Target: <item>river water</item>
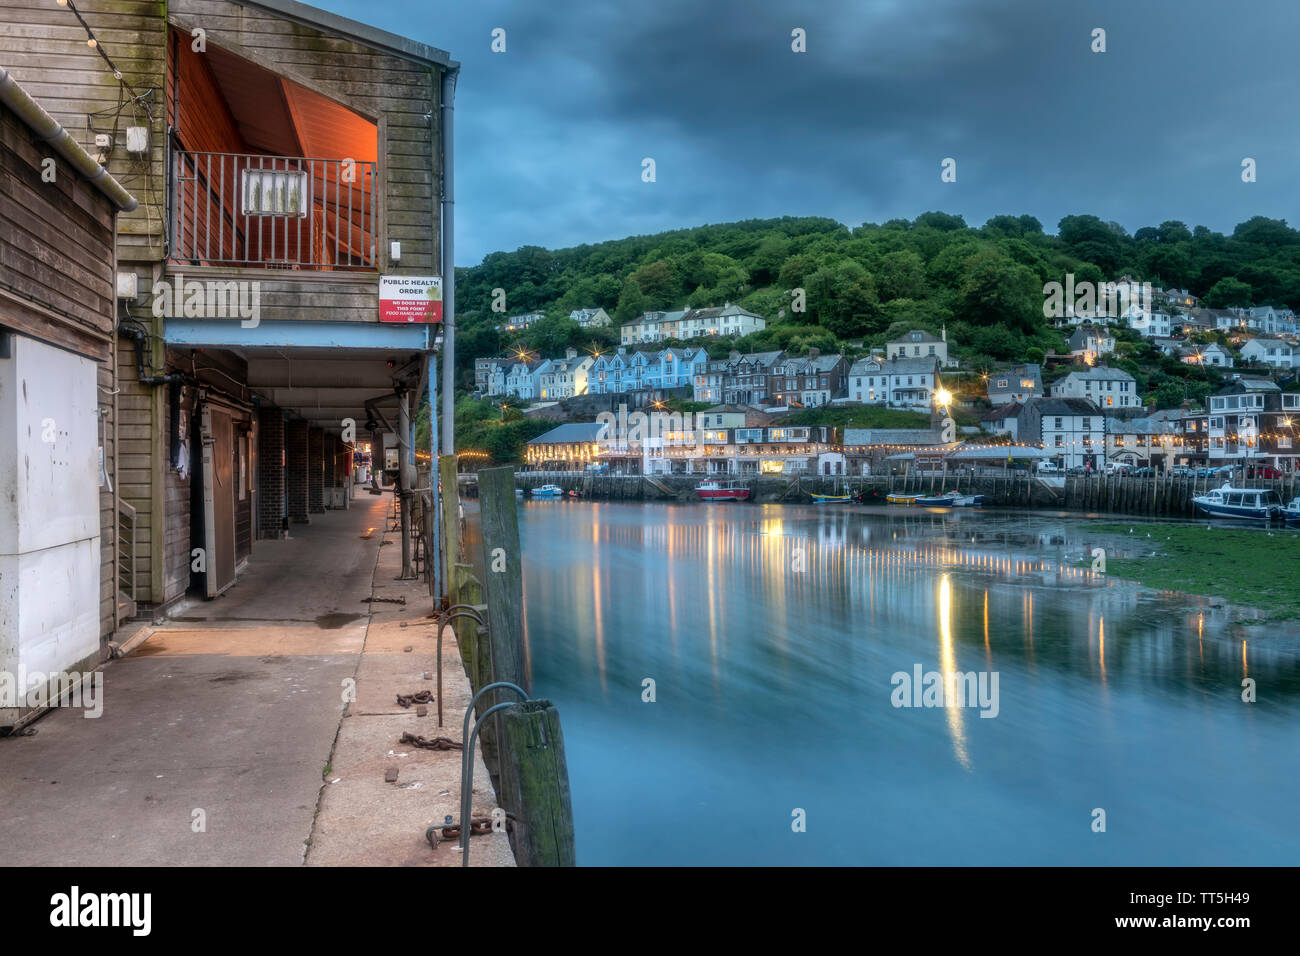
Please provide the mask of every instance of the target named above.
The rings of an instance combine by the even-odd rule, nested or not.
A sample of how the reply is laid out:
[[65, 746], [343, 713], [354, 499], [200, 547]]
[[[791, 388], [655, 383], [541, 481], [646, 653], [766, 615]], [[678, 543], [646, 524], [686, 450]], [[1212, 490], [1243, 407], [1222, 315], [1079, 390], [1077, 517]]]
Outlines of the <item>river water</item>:
[[[1262, 633], [1231, 623], [1228, 610], [1182, 596], [1150, 592], [1079, 567], [1098, 540], [1081, 519], [1040, 513], [950, 513], [889, 507], [710, 505], [532, 501], [519, 504], [524, 564], [526, 658], [533, 694], [556, 701], [565, 733], [580, 864], [1133, 864], [1296, 864], [1300, 851], [1300, 628]], [[896, 674], [934, 684], [928, 673], [974, 673], [977, 685], [951, 706], [930, 706]], [[1242, 702], [1243, 677], [1256, 680], [1257, 702]]]

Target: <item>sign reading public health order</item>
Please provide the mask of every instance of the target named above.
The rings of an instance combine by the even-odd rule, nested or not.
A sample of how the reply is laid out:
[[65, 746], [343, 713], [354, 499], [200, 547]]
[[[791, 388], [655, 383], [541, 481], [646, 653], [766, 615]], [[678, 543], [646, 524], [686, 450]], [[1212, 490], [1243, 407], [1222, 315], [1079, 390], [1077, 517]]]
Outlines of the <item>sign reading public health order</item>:
[[422, 323], [437, 323], [442, 321], [442, 290], [441, 277], [381, 276], [379, 290], [379, 318], [381, 322]]

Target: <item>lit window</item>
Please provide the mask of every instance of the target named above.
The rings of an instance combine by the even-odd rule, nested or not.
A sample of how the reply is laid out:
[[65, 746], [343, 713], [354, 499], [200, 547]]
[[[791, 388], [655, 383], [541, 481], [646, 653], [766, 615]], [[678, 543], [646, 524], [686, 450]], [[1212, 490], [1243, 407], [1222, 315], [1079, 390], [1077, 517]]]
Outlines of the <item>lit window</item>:
[[244, 215], [306, 217], [309, 201], [306, 171], [293, 170], [247, 169], [242, 171], [242, 211]]

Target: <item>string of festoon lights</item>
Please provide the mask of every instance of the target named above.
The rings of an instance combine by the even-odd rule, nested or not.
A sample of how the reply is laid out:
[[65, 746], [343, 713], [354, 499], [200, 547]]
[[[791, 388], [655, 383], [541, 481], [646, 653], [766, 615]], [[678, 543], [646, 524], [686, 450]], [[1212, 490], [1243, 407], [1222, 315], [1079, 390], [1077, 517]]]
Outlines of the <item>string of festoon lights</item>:
[[71, 0], [54, 0], [58, 6], [66, 8], [72, 12], [87, 34], [87, 45], [98, 52], [108, 66], [115, 78], [131, 93], [132, 97], [138, 100], [141, 96], [124, 77], [123, 73], [115, 64], [90, 26]]

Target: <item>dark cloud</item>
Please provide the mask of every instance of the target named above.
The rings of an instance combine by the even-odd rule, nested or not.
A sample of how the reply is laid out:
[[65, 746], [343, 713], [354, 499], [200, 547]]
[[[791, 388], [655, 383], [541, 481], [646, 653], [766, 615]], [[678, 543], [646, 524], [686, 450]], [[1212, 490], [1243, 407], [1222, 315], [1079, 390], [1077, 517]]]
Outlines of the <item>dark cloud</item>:
[[[1034, 214], [1051, 230], [1062, 215], [1086, 211], [1133, 229], [1172, 218], [1225, 230], [1256, 213], [1294, 220], [1300, 170], [1300, 127], [1282, 118], [1297, 94], [1291, 47], [1300, 18], [1293, 0], [1259, 0], [1249, 5], [1213, 0], [1158, 4], [1122, 0], [824, 0], [815, 4], [756, 0], [550, 0], [478, 0], [467, 2], [321, 0], [330, 10], [445, 48], [464, 65], [457, 101], [457, 257], [468, 266], [492, 251], [533, 244], [557, 247], [709, 222], [781, 215], [828, 215], [852, 225], [939, 209], [964, 215], [974, 225], [997, 213]], [[1258, 160], [1259, 182], [1242, 184], [1239, 165], [1246, 155]], [[940, 182], [940, 160], [957, 159], [957, 183]], [[507, 29], [507, 53], [490, 52], [491, 29]], [[806, 29], [808, 53], [791, 52], [791, 29]], [[1091, 53], [1091, 30], [1106, 29], [1107, 53]], [[655, 158], [658, 182], [641, 182], [642, 158]]]

